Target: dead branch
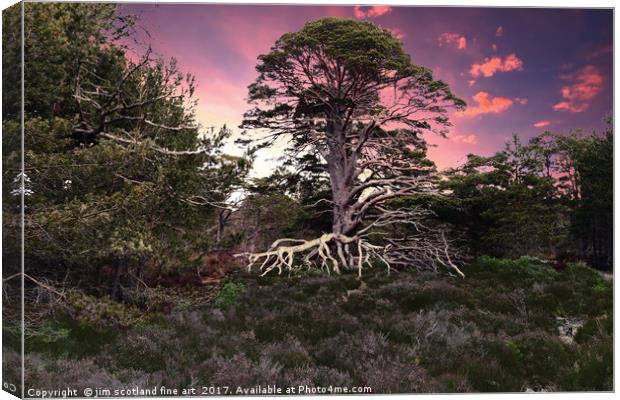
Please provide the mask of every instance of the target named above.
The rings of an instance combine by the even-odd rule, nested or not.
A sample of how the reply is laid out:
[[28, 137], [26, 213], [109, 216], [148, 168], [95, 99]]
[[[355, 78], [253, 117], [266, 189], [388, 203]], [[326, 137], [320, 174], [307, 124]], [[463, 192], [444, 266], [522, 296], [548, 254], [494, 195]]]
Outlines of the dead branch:
[[27, 274], [21, 272], [11, 275], [11, 276], [4, 279], [3, 278], [3, 283], [8, 281], [19, 276], [24, 276], [22, 277], [26, 278], [37, 285], [42, 288], [63, 298], [67, 298], [65, 294], [58, 291], [52, 287], [43, 283], [39, 281]]
[[128, 139], [107, 133], [100, 133], [100, 136], [114, 141], [120, 143], [138, 145], [146, 145], [151, 149], [159, 153], [170, 156], [181, 156], [190, 155], [207, 154], [207, 149], [189, 150], [185, 150], [181, 151], [177, 150], [172, 150], [165, 148], [159, 146], [153, 143], [140, 141], [133, 139]]

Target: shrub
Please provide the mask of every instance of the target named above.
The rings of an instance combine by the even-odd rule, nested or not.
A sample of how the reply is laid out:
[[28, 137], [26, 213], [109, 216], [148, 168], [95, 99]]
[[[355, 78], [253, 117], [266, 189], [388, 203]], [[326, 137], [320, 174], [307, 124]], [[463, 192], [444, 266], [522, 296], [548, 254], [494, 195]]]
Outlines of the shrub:
[[592, 286], [592, 291], [594, 295], [605, 295], [612, 291], [612, 286], [610, 282], [604, 281], [599, 281]]
[[45, 353], [58, 357], [81, 358], [92, 356], [98, 353], [107, 345], [114, 342], [119, 334], [109, 327], [105, 327], [85, 320], [75, 320], [68, 316], [59, 316], [54, 320], [48, 320], [40, 327], [34, 330], [25, 340], [26, 352]]
[[476, 263], [478, 267], [485, 269], [494, 274], [496, 279], [500, 278], [503, 283], [510, 283], [514, 285], [511, 281], [515, 279], [534, 281], [546, 281], [554, 279], [558, 276], [558, 272], [554, 269], [546, 262], [537, 258], [531, 257], [523, 257], [516, 259], [501, 259], [488, 256], [480, 256]]
[[270, 344], [264, 348], [264, 354], [274, 362], [287, 368], [304, 367], [312, 364], [312, 360], [309, 355], [307, 350], [295, 337], [287, 337], [284, 341]]
[[141, 310], [134, 306], [121, 303], [115, 301], [109, 297], [100, 297], [92, 296], [76, 290], [68, 292], [67, 303], [72, 318], [81, 321], [103, 327], [128, 327], [144, 321], [148, 316]]
[[244, 283], [238, 282], [229, 281], [224, 283], [215, 301], [215, 305], [222, 307], [228, 307], [236, 303], [243, 292], [245, 287]]

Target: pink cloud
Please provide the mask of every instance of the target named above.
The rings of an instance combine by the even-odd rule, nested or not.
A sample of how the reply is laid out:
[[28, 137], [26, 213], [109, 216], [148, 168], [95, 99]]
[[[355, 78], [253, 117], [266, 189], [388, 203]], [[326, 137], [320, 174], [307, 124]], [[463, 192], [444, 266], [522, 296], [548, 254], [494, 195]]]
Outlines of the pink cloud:
[[585, 111], [589, 106], [589, 101], [595, 97], [602, 89], [604, 77], [597, 68], [591, 65], [587, 65], [582, 69], [574, 74], [564, 75], [560, 77], [565, 80], [572, 81], [572, 84], [561, 87], [561, 93], [564, 100], [553, 105], [553, 109], [557, 111], [567, 111], [576, 113]]
[[528, 99], [524, 98], [517, 98], [519, 97], [515, 98], [514, 97], [514, 101], [521, 105], [526, 105], [528, 103]]
[[467, 46], [467, 41], [465, 37], [457, 33], [443, 32], [438, 38], [439, 45], [441, 46], [444, 44], [452, 44], [456, 45], [459, 50], [465, 49]]
[[404, 39], [405, 35], [405, 33], [399, 28], [386, 28], [387, 30], [391, 32], [392, 36], [402, 41]]
[[491, 77], [497, 72], [507, 72], [515, 70], [523, 70], [523, 61], [513, 53], [504, 58], [497, 56], [486, 58], [480, 63], [473, 64], [469, 72], [474, 77], [478, 77], [481, 75], [485, 77]]
[[565, 101], [562, 101], [553, 105], [553, 109], [557, 111], [567, 111], [575, 113], [577, 113], [585, 111], [589, 106], [587, 103], [577, 104]]
[[537, 122], [532, 125], [537, 128], [541, 128], [549, 126], [551, 123], [550, 121], [546, 120], [541, 120]]
[[355, 6], [354, 9], [354, 16], [358, 19], [362, 19], [366, 17], [366, 13], [362, 10], [360, 6]]
[[473, 100], [479, 105], [468, 108], [463, 112], [456, 114], [460, 116], [476, 116], [481, 114], [494, 113], [500, 113], [505, 111], [513, 105], [513, 100], [509, 98], [497, 96], [498, 97], [493, 97], [487, 92], [482, 91], [474, 95]]
[[502, 26], [498, 26], [496, 30], [495, 35], [496, 37], [500, 37], [504, 35], [504, 30]]
[[393, 9], [389, 6], [373, 6], [369, 12], [368, 11], [368, 16], [370, 17], [374, 17], [379, 16], [390, 13]]
[[468, 80], [468, 85], [469, 87], [473, 87], [476, 82], [476, 80], [475, 80], [471, 79], [473, 80]]
[[469, 135], [451, 135], [449, 136], [452, 141], [459, 143], [472, 144], [470, 145], [477, 144], [477, 138], [475, 135], [471, 134]]
[[613, 45], [609, 44], [598, 48], [589, 53], [586, 57], [588, 60], [599, 57], [599, 56], [614, 52], [613, 51]]
[[354, 6], [354, 16], [358, 19], [363, 19], [367, 17], [370, 18], [378, 17], [392, 12], [392, 7], [388, 6], [374, 6], [370, 7], [367, 11], [363, 10], [361, 6]]

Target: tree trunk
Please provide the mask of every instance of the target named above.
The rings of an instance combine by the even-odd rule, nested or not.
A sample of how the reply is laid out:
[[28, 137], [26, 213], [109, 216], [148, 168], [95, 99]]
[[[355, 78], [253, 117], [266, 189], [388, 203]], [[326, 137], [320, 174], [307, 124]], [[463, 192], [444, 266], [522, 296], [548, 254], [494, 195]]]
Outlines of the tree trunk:
[[119, 262], [117, 265], [113, 286], [111, 294], [112, 299], [117, 299], [120, 286], [120, 281], [121, 275], [125, 266], [124, 262]]
[[216, 243], [218, 243], [222, 240], [224, 232], [225, 224], [225, 219], [224, 214], [227, 210], [220, 210], [218, 213], [218, 222], [216, 234]]
[[336, 111], [332, 115], [327, 122], [327, 130], [329, 154], [326, 160], [331, 183], [333, 204], [332, 233], [339, 234], [349, 235], [355, 231], [357, 224], [354, 219], [353, 209], [349, 201], [349, 195], [353, 187], [354, 180], [353, 179], [357, 159], [356, 155], [352, 152], [347, 151], [347, 143], [344, 131], [342, 127], [342, 116], [337, 114], [337, 107], [334, 107]]
[[350, 188], [341, 182], [341, 178], [336, 171], [335, 175], [332, 179], [333, 212], [332, 223], [332, 233], [348, 235], [355, 229], [355, 225], [352, 220], [352, 208], [348, 203], [348, 196]]

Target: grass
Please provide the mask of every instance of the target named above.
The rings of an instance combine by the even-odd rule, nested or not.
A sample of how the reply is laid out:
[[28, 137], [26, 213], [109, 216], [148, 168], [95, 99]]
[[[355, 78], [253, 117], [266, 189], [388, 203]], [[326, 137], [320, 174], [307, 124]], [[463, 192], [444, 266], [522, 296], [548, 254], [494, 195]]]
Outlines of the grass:
[[[466, 280], [424, 271], [408, 271], [387, 275], [383, 268], [366, 272], [361, 283], [355, 274], [327, 277], [309, 273], [263, 277], [242, 273], [227, 278], [215, 300], [204, 304], [176, 306], [172, 312], [122, 330], [111, 330], [59, 317], [46, 323], [44, 332], [27, 341], [26, 387], [113, 387], [161, 385], [175, 387], [215, 385], [252, 387], [258, 385], [300, 386], [370, 386], [375, 393], [434, 392], [510, 392], [530, 390], [566, 391], [571, 390], [612, 390], [612, 285], [596, 272], [582, 265], [573, 265], [559, 273], [535, 259], [501, 260], [485, 257], [465, 268]], [[560, 339], [556, 317], [584, 319], [584, 324], [569, 344]], [[5, 371], [10, 374], [11, 346], [7, 344]]]

